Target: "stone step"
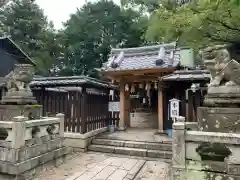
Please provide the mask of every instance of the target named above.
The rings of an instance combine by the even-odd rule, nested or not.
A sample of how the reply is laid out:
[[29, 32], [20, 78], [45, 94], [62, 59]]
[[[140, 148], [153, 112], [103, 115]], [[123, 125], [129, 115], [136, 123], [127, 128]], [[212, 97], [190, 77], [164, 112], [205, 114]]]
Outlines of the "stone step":
[[[146, 139], [141, 140], [140, 138], [137, 140], [132, 140], [132, 138], [127, 138], [127, 137], [123, 139], [122, 137], [110, 136], [107, 134], [103, 134], [99, 136], [98, 135], [97, 139], [105, 139], [112, 140], [116, 141], [114, 140], [125, 141], [134, 141], [143, 142], [156, 143], [156, 141], [154, 140], [148, 139], [146, 142]], [[158, 143], [168, 144], [172, 145], [172, 138], [166, 137], [165, 137]]]
[[107, 139], [99, 139], [97, 138], [92, 140], [92, 144], [97, 145], [113, 146], [118, 147], [136, 148], [143, 149], [153, 150], [166, 151], [172, 151], [172, 146], [171, 144], [155, 143], [146, 142], [132, 141], [113, 140]]
[[93, 144], [88, 147], [88, 150], [96, 152], [111, 153], [127, 155], [134, 156], [149, 157], [154, 158], [171, 159], [172, 157], [172, 153], [171, 151], [167, 151], [151, 150], [138, 148], [120, 147], [111, 146], [101, 145], [97, 145]]

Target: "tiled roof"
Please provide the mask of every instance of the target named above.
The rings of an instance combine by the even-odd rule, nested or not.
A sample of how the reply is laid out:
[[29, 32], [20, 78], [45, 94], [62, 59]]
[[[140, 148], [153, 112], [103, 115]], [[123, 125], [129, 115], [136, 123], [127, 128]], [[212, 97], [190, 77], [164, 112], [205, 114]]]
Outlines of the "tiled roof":
[[180, 71], [175, 71], [175, 72], [169, 75], [163, 76], [161, 79], [164, 81], [185, 81], [202, 80], [209, 81], [211, 77], [210, 72], [207, 70], [178, 70]]
[[[86, 84], [93, 85], [97, 87], [115, 88], [119, 88], [118, 87], [108, 82], [97, 80], [99, 79], [96, 79], [84, 76], [70, 76], [68, 77], [35, 77], [31, 83], [30, 82], [30, 86], [33, 88], [38, 87], [54, 87], [65, 86], [69, 85], [69, 89], [68, 87], [62, 87], [61, 90], [65, 90], [69, 91], [70, 89], [74, 90], [74, 88], [78, 89], [76, 88], [78, 87], [71, 87], [74, 86], [78, 85], [80, 86]], [[6, 86], [6, 81], [4, 77], [0, 77], [0, 87]]]
[[[180, 49], [176, 49], [176, 43], [171, 43], [169, 44], [161, 44], [159, 45], [142, 47], [134, 48], [112, 49], [110, 58], [109, 59], [102, 69], [104, 71], [113, 71], [124, 70], [141, 69], [154, 68], [158, 68], [175, 67], [179, 64], [180, 60]], [[164, 48], [164, 54], [162, 58], [163, 63], [161, 63], [161, 65], [156, 66], [156, 60], [160, 59], [159, 53], [162, 48]]]
[[17, 45], [10, 37], [0, 37], [0, 48], [1, 48], [5, 49], [8, 53], [14, 55], [19, 62], [21, 63], [25, 63], [29, 64], [36, 65], [34, 61]]
[[6, 86], [6, 81], [5, 77], [0, 77], [0, 87], [2, 87]]
[[44, 77], [34, 78], [32, 82], [30, 84], [31, 87], [36, 87], [43, 86], [47, 87], [60, 86], [73, 85], [71, 86], [82, 85], [87, 84], [97, 86], [99, 87], [116, 88], [115, 86], [110, 83], [96, 79], [85, 76], [67, 76], [65, 77]]
[[[49, 88], [45, 88], [46, 91], [55, 92], [67, 92], [65, 93], [73, 91], [74, 92], [80, 92], [82, 91], [82, 87], [73, 87], [69, 86], [71, 87], [61, 87]], [[106, 94], [106, 91], [105, 93], [98, 89], [94, 88], [86, 88], [86, 92], [89, 94], [95, 94], [97, 95], [102, 94]]]

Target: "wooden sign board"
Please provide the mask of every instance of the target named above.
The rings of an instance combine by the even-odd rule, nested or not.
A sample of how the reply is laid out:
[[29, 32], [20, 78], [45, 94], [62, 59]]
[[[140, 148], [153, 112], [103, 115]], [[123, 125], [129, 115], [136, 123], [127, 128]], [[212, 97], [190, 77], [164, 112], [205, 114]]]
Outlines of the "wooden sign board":
[[180, 105], [179, 107], [180, 101], [181, 100], [175, 99], [171, 99], [170, 101], [169, 99], [170, 105], [170, 116], [171, 118], [175, 118], [175, 117], [179, 116], [180, 107], [179, 109]]
[[108, 107], [108, 111], [111, 112], [120, 112], [120, 102], [118, 101], [116, 102], [112, 101], [114, 102], [109, 102]]

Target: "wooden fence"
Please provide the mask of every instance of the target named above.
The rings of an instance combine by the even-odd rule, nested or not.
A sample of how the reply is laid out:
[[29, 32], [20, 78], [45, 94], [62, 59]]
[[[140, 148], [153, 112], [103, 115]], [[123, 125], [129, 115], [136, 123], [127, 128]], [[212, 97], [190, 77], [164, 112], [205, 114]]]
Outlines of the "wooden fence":
[[33, 92], [39, 104], [43, 105], [43, 115], [45, 116], [50, 114], [63, 113], [65, 116], [65, 132], [74, 132], [83, 134], [100, 128], [108, 126], [110, 124], [118, 125], [119, 117], [119, 112], [115, 112], [113, 113], [108, 111], [108, 105], [109, 101], [111, 101], [110, 97], [108, 93], [95, 93], [89, 92], [84, 88], [80, 91], [54, 91], [34, 90]]

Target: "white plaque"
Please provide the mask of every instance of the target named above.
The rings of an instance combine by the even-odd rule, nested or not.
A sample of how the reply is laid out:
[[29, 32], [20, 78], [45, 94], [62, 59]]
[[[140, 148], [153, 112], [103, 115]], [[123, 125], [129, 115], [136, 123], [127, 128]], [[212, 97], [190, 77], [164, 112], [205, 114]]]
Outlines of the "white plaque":
[[109, 112], [120, 112], [120, 102], [109, 102], [108, 109]]
[[172, 99], [168, 101], [170, 101], [170, 116], [171, 118], [175, 118], [175, 117], [179, 116], [179, 110], [180, 112], [179, 105], [180, 100], [176, 99]]

